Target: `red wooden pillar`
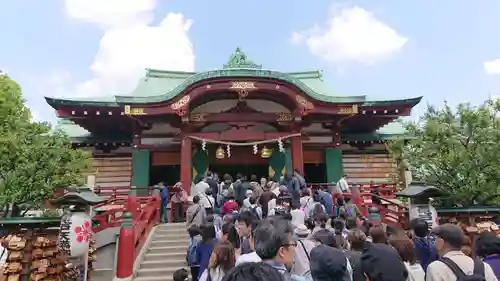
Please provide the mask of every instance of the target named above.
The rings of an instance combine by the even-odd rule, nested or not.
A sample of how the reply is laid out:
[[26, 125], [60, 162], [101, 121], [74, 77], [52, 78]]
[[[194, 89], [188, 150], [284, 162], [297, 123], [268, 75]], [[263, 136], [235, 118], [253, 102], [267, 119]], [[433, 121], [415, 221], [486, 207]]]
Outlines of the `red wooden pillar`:
[[135, 258], [135, 242], [134, 235], [133, 220], [132, 213], [126, 211], [122, 216], [122, 222], [119, 235], [119, 239], [117, 252], [116, 273], [116, 277], [119, 279], [132, 279], [133, 275], [133, 269]]
[[292, 166], [294, 170], [299, 169], [301, 173], [304, 173], [303, 154], [302, 140], [301, 136], [295, 136], [291, 138], [292, 162]]
[[184, 137], [181, 144], [180, 169], [180, 179], [184, 189], [190, 196], [190, 191], [192, 179], [191, 180], [192, 174], [192, 142], [190, 138]]

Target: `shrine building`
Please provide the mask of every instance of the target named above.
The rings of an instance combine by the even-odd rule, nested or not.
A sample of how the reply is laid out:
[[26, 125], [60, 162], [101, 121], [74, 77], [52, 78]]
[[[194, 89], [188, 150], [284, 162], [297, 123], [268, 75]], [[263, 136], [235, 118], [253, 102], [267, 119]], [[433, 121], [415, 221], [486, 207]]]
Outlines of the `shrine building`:
[[185, 72], [149, 69], [130, 94], [82, 99], [78, 98], [66, 99], [46, 97], [47, 103], [54, 108], [60, 119], [57, 128], [67, 133], [72, 139], [75, 147], [93, 151], [97, 185], [103, 187], [126, 186], [150, 186], [162, 181], [172, 185], [179, 181], [189, 188], [192, 180], [210, 170], [220, 175], [241, 173], [277, 179], [288, 170], [297, 169], [303, 171], [308, 182], [335, 182], [345, 173], [352, 182], [362, 183], [389, 183], [397, 180], [397, 169], [386, 149], [385, 142], [405, 132], [396, 118], [410, 115], [412, 108], [420, 102], [421, 97], [395, 100], [372, 100], [366, 96], [345, 96], [334, 93], [323, 81], [321, 71], [294, 72], [290, 73], [268, 70], [250, 60], [238, 47], [235, 52], [221, 69], [201, 72]]

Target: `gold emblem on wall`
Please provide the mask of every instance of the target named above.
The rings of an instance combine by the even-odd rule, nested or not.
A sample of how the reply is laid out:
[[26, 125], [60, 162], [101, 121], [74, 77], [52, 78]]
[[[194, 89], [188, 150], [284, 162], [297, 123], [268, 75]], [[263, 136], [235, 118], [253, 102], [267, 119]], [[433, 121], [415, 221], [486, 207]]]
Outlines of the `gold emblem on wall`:
[[302, 108], [301, 114], [303, 115], [307, 115], [310, 111], [314, 109], [314, 104], [303, 97], [299, 95], [296, 95], [296, 100], [299, 106], [303, 107]]
[[171, 105], [171, 109], [174, 110], [178, 110], [184, 107], [188, 104], [190, 100], [190, 96], [188, 95], [186, 95], [176, 102]]
[[124, 106], [124, 114], [127, 115], [147, 115], [147, 114], [144, 109], [145, 108], [133, 108], [129, 105], [125, 105], [127, 106]]
[[339, 108], [339, 114], [357, 114], [358, 112], [358, 105], [353, 105], [350, 107], [343, 107]]
[[250, 91], [258, 89], [255, 84], [255, 82], [243, 81], [232, 81], [230, 86], [229, 89], [234, 90], [238, 92], [239, 100], [241, 100], [245, 99], [248, 95]]
[[293, 116], [292, 114], [288, 113], [276, 113], [277, 117], [276, 121], [279, 122], [287, 122], [292, 121], [294, 117]]
[[186, 95], [176, 102], [172, 104], [170, 106], [173, 111], [179, 116], [184, 116], [186, 112], [186, 108], [190, 101], [190, 96], [188, 95]]
[[190, 119], [191, 121], [198, 122], [205, 122], [206, 120], [205, 121], [205, 116], [208, 114], [204, 113], [193, 113], [195, 114], [191, 114]]

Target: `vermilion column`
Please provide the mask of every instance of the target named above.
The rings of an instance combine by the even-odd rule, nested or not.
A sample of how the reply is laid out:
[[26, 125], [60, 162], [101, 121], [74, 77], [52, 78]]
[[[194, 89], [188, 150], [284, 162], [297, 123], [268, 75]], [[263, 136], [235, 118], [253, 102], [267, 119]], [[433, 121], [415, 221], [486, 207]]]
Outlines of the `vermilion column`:
[[292, 166], [294, 170], [298, 168], [302, 174], [304, 172], [303, 159], [303, 153], [302, 140], [301, 136], [296, 136], [291, 138], [292, 162]]
[[134, 233], [132, 213], [126, 211], [122, 216], [122, 222], [118, 239], [119, 239], [117, 253], [116, 272], [116, 276], [118, 280], [132, 280], [133, 276], [133, 269], [135, 258], [135, 246]]
[[189, 196], [190, 194], [192, 168], [192, 142], [190, 138], [183, 138], [181, 145], [180, 168], [180, 179], [184, 189]]

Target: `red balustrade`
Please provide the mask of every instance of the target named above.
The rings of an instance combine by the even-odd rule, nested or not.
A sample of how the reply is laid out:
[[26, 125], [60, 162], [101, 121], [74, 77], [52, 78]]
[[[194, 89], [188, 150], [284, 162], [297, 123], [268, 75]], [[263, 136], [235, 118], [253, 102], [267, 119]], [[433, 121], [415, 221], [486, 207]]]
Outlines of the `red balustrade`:
[[[399, 227], [397, 228], [405, 227], [407, 223], [407, 219], [405, 215], [407, 208], [406, 206], [391, 199], [395, 199], [395, 193], [398, 187], [394, 184], [383, 183], [379, 184], [370, 182], [368, 183], [361, 183], [351, 184], [353, 193], [343, 193], [342, 196], [347, 197], [351, 197], [353, 202], [357, 205], [362, 215], [366, 217], [368, 216], [368, 209], [371, 207], [377, 207], [383, 223], [385, 223], [393, 227]], [[336, 190], [334, 184], [328, 183], [315, 183], [308, 186], [312, 188], [316, 187], [332, 191]], [[371, 200], [376, 197], [381, 204], [377, 204]], [[334, 199], [341, 195], [337, 193], [338, 194], [333, 194]]]

